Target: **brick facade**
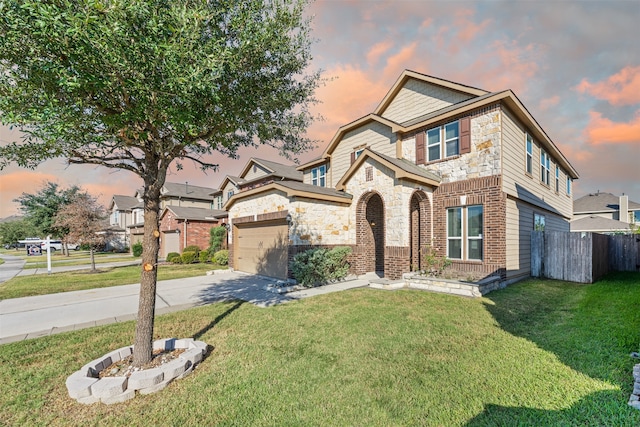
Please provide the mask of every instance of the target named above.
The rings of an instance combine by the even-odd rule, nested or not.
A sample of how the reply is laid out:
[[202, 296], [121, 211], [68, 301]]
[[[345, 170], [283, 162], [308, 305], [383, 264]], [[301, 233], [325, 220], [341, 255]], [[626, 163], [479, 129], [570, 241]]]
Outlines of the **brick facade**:
[[[186, 228], [185, 225], [185, 219], [176, 218], [172, 215], [164, 215], [160, 221], [159, 231], [162, 233], [180, 231], [179, 247], [181, 253], [186, 246], [196, 245], [202, 250], [209, 248], [210, 233], [210, 229], [219, 225], [219, 221], [190, 220], [186, 220]], [[163, 242], [161, 242], [161, 253], [166, 256], [165, 250]], [[185, 240], [185, 233], [186, 235], [186, 243]]]
[[[506, 279], [506, 194], [502, 191], [501, 176], [492, 176], [441, 184], [434, 192], [433, 220], [434, 224], [434, 245], [442, 255], [446, 255], [447, 239], [447, 221], [446, 216], [447, 208], [452, 207], [479, 205], [483, 205], [483, 261], [472, 261], [452, 260], [452, 269], [464, 273], [487, 275], [499, 275]], [[462, 203], [461, 196], [465, 196], [466, 200]]]

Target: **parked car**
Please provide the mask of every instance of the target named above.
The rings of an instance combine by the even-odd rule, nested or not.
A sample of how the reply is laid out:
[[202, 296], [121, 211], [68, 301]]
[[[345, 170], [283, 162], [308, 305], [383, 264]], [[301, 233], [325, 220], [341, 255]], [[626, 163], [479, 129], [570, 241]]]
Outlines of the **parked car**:
[[[62, 250], [63, 248], [63, 243], [59, 240], [51, 240], [48, 246], [46, 241], [42, 242], [41, 245], [41, 250], [44, 251], [48, 251], [49, 247], [50, 247], [52, 252], [55, 252], [57, 250]], [[79, 250], [79, 245], [75, 244], [70, 244], [70, 242], [67, 246], [69, 250]]]

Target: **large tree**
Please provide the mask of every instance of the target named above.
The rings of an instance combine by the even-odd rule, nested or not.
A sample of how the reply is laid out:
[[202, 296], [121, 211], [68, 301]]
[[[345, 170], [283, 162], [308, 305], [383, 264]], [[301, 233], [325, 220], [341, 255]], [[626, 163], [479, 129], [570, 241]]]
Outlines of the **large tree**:
[[33, 193], [23, 193], [14, 201], [19, 203], [26, 220], [30, 222], [43, 236], [52, 235], [53, 237], [63, 239], [68, 232], [67, 228], [54, 225], [56, 215], [61, 208], [70, 203], [80, 194], [87, 194], [79, 187], [74, 185], [68, 188], [61, 188], [57, 183], [51, 182], [45, 182], [37, 192]]
[[238, 147], [266, 144], [279, 148], [285, 153], [298, 153], [312, 146], [305, 132], [312, 119], [309, 108], [320, 80], [319, 72], [308, 72], [311, 39], [309, 21], [303, 16], [306, 0], [271, 0], [259, 1], [215, 0], [98, 1], [80, 0], [0, 0], [0, 112], [2, 123], [18, 126], [24, 134], [24, 139], [0, 148], [0, 168], [12, 162], [24, 167], [34, 167], [46, 159], [63, 156], [69, 163], [94, 164], [132, 172], [142, 178], [145, 215], [140, 298], [135, 338], [134, 364], [141, 365], [151, 359], [159, 241], [158, 221], [161, 189], [171, 164], [180, 170], [182, 161], [189, 159], [204, 168], [216, 168], [212, 155], [235, 156]]

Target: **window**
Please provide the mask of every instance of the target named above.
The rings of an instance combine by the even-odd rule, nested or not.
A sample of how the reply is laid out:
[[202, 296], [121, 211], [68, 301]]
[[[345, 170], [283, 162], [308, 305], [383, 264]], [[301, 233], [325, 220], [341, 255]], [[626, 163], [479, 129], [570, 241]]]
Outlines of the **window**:
[[116, 209], [113, 213], [113, 220], [112, 225], [120, 224], [119, 223], [119, 211], [117, 210]]
[[361, 148], [356, 150], [355, 151], [355, 159], [356, 159], [363, 153], [364, 149], [365, 148]]
[[543, 150], [541, 150], [540, 159], [541, 168], [540, 169], [541, 176], [540, 177], [541, 182], [549, 186], [550, 172], [550, 159], [547, 153]]
[[449, 208], [447, 211], [447, 257], [453, 259], [462, 259], [462, 208], [458, 207], [456, 208]]
[[459, 122], [455, 121], [446, 125], [431, 129], [426, 132], [427, 138], [427, 161], [433, 161], [438, 160], [442, 158], [454, 156], [460, 154], [460, 131]]
[[637, 211], [633, 211], [631, 214], [632, 223], [636, 224], [640, 223], [640, 210], [635, 210]]
[[324, 187], [326, 186], [326, 165], [322, 165], [320, 166], [312, 169], [312, 178], [311, 180], [313, 185]]
[[532, 161], [533, 157], [533, 141], [530, 135], [526, 133], [526, 171], [529, 175], [533, 173]]
[[559, 171], [559, 166], [556, 165], [555, 170], [556, 186], [555, 190], [557, 194], [559, 191], [560, 180]]
[[545, 222], [546, 220], [544, 215], [539, 215], [541, 214], [534, 213], [534, 230], [537, 231], [544, 231], [545, 229]]
[[467, 258], [471, 260], [482, 260], [483, 253], [482, 249], [483, 245], [483, 207], [479, 205], [480, 206], [470, 206], [467, 210], [468, 213], [467, 218]]
[[233, 198], [232, 197], [234, 194], [234, 190], [229, 190], [227, 194], [227, 199]]
[[572, 181], [570, 177], [568, 176], [567, 175], [566, 182], [566, 193], [567, 195], [571, 195], [571, 185]]
[[456, 207], [447, 209], [447, 257], [452, 259], [483, 260], [483, 205], [476, 205], [466, 207]]

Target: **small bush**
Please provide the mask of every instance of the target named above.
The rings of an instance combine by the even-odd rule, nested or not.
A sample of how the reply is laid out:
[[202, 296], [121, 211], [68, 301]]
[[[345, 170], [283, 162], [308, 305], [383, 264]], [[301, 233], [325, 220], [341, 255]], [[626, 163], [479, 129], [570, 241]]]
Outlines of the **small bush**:
[[167, 255], [166, 260], [168, 262], [176, 262], [176, 259], [178, 259], [177, 263], [178, 262], [179, 264], [181, 261], [181, 257], [179, 253], [173, 252], [171, 252]]
[[227, 250], [219, 250], [213, 255], [212, 260], [215, 263], [219, 265], [228, 265], [229, 257], [229, 251]]
[[138, 242], [132, 245], [132, 248], [133, 256], [138, 257], [139, 257], [142, 255], [143, 249], [142, 243]]
[[202, 263], [206, 263], [210, 261], [210, 255], [208, 251], [201, 251], [199, 254], [199, 262]]
[[192, 251], [184, 251], [181, 256], [182, 262], [184, 264], [190, 264], [195, 262], [196, 258], [196, 253]]
[[186, 247], [185, 247], [183, 251], [183, 253], [188, 252], [194, 252], [196, 257], [198, 257], [201, 250], [197, 245], [190, 245]]
[[350, 247], [336, 247], [330, 250], [319, 248], [311, 249], [295, 255], [290, 265], [294, 277], [301, 285], [309, 287], [332, 281], [340, 280], [344, 278], [348, 273], [350, 265], [346, 260], [351, 253]]
[[431, 246], [427, 246], [423, 248], [422, 254], [423, 252], [424, 269], [421, 274], [424, 274], [435, 277], [441, 276], [446, 269], [452, 264], [452, 261], [444, 256], [439, 256], [436, 249]]

